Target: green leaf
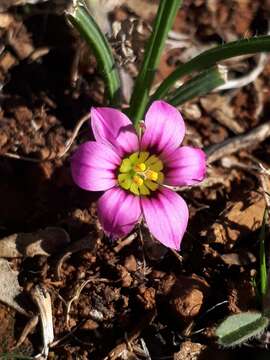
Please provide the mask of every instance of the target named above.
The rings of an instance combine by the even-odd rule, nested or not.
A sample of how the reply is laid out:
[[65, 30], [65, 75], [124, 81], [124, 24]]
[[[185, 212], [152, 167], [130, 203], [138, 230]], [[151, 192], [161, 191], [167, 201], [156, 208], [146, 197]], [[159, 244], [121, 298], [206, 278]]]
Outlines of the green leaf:
[[230, 347], [241, 344], [251, 338], [260, 334], [265, 330], [269, 323], [269, 319], [261, 314], [260, 312], [246, 312], [230, 316], [223, 321], [216, 329], [216, 335], [218, 338], [218, 343], [225, 347]]
[[176, 90], [169, 94], [167, 101], [174, 106], [178, 106], [198, 96], [202, 96], [207, 94], [217, 87], [224, 84], [226, 81], [226, 72], [222, 66], [215, 66], [195, 76], [181, 86]]
[[105, 82], [110, 100], [113, 104], [117, 104], [118, 102], [120, 90], [120, 80], [118, 72], [112, 53], [110, 46], [106, 38], [101, 31], [99, 27], [84, 5], [80, 3], [77, 3], [71, 12], [66, 13], [67, 17], [74, 27], [78, 30], [80, 34], [85, 40], [93, 52], [97, 60], [100, 71], [104, 77]]
[[265, 244], [265, 228], [267, 216], [267, 209], [265, 208], [262, 226], [260, 232], [259, 238], [260, 244], [260, 288], [261, 298], [263, 299], [265, 296], [267, 292], [267, 268], [266, 263]]
[[223, 60], [237, 56], [256, 53], [263, 52], [270, 52], [270, 36], [259, 36], [249, 39], [245, 39], [227, 43], [227, 44], [220, 45], [204, 52], [195, 57], [186, 63], [180, 66], [173, 71], [171, 75], [165, 79], [159, 87], [151, 98], [151, 102], [156, 99], [164, 98], [175, 83], [177, 81], [182, 77], [195, 71], [201, 71], [204, 69], [214, 65], [218, 62]]
[[139, 74], [135, 82], [130, 104], [129, 114], [137, 128], [139, 121], [143, 119], [144, 114], [149, 98], [149, 93], [160, 59], [167, 35], [172, 26], [174, 20], [182, 1], [180, 0], [160, 0], [157, 16], [156, 16], [152, 34], [151, 35], [147, 45], [143, 61]]

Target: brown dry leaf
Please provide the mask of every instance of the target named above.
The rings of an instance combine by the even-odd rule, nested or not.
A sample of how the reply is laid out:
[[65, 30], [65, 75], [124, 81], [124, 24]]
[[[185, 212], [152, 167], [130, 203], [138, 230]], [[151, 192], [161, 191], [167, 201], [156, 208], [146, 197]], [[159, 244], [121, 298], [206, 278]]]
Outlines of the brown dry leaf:
[[30, 316], [19, 304], [16, 300], [22, 294], [22, 290], [19, 284], [18, 279], [18, 272], [12, 270], [8, 261], [4, 259], [0, 259], [0, 301], [13, 308], [17, 311], [26, 316]]
[[219, 123], [227, 128], [236, 134], [244, 133], [245, 129], [236, 121], [234, 114], [234, 108], [230, 105], [229, 100], [227, 97], [216, 94], [212, 94], [202, 98], [201, 97], [200, 102], [205, 111], [212, 115]]
[[199, 343], [194, 343], [190, 341], [186, 341], [181, 344], [180, 349], [177, 353], [174, 354], [173, 359], [176, 360], [197, 360], [201, 358], [201, 354], [206, 348], [206, 346]]
[[224, 263], [230, 266], [234, 265], [238, 266], [249, 265], [252, 263], [256, 262], [256, 257], [251, 252], [247, 251], [241, 251], [243, 252], [235, 253], [230, 253], [221, 255], [221, 259], [222, 259]]
[[224, 245], [227, 249], [231, 249], [239, 238], [245, 236], [261, 227], [266, 204], [263, 196], [255, 192], [250, 192], [252, 193], [243, 195], [243, 200], [231, 203], [229, 205], [216, 221], [210, 228], [208, 231], [208, 236], [209, 242], [219, 243]]
[[69, 235], [62, 228], [54, 227], [48, 227], [43, 230], [39, 230], [33, 233], [20, 233], [11, 235], [0, 240], [0, 257], [13, 258], [21, 257], [25, 256], [28, 257], [32, 257], [36, 255], [40, 255], [49, 256], [51, 254], [63, 249], [70, 241]]

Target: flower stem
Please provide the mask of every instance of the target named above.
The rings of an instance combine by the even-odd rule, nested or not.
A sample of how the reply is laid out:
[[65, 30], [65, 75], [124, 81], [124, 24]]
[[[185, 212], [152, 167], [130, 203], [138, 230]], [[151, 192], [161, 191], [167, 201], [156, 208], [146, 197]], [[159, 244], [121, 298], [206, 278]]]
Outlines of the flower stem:
[[133, 119], [134, 125], [137, 129], [140, 120], [142, 120], [149, 98], [149, 93], [155, 74], [165, 42], [168, 33], [171, 28], [177, 12], [181, 4], [182, 0], [160, 0], [159, 6], [152, 33], [147, 45], [141, 69], [135, 83], [130, 103], [129, 115], [131, 119]]

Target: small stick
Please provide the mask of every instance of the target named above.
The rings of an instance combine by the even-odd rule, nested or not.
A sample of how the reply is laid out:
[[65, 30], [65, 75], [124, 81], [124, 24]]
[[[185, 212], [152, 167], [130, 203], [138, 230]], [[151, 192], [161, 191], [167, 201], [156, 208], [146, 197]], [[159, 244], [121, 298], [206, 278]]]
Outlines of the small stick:
[[85, 286], [91, 282], [102, 282], [107, 283], [111, 282], [109, 280], [105, 278], [100, 278], [92, 277], [82, 283], [78, 288], [75, 293], [75, 294], [70, 300], [67, 304], [66, 319], [66, 323], [69, 330], [70, 330], [69, 322], [70, 320], [70, 310], [72, 305], [74, 301], [78, 301], [80, 297], [81, 293]]
[[88, 113], [85, 115], [79, 120], [74, 129], [72, 135], [66, 144], [66, 145], [65, 149], [56, 156], [57, 159], [59, 159], [63, 157], [69, 150], [72, 144], [77, 136], [79, 132], [79, 131], [84, 123], [90, 118], [90, 114]]
[[264, 53], [260, 54], [260, 55], [258, 63], [256, 67], [246, 75], [243, 76], [239, 78], [228, 80], [222, 85], [214, 89], [214, 92], [225, 90], [240, 88], [245, 86], [256, 80], [259, 75], [261, 74], [265, 67], [268, 60], [268, 55]]
[[268, 137], [270, 136], [270, 123], [264, 123], [251, 130], [245, 134], [236, 136], [228, 139], [218, 144], [212, 145], [205, 149], [205, 151], [208, 157], [207, 161], [209, 165], [210, 164], [226, 156], [230, 155], [243, 149], [246, 149], [254, 146], [264, 141]]
[[37, 159], [29, 157], [23, 156], [18, 155], [13, 153], [7, 152], [3, 154], [0, 155], [3, 156], [15, 159], [26, 161], [30, 162], [39, 163], [43, 161], [44, 161], [46, 160]]
[[129, 236], [119, 242], [119, 244], [114, 247], [114, 251], [117, 253], [121, 251], [124, 247], [129, 245], [136, 239], [137, 235], [136, 231], [135, 233], [130, 234]]

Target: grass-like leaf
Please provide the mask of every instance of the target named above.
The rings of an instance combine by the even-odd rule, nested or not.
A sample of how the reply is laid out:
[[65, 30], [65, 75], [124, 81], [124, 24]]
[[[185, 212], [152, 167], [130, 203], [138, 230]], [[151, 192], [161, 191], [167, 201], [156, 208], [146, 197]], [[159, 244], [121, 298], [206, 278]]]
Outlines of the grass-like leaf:
[[269, 319], [261, 314], [260, 312], [246, 312], [230, 316], [221, 323], [216, 330], [216, 335], [218, 338], [218, 343], [225, 347], [231, 347], [242, 344], [246, 341], [251, 338], [259, 335], [265, 330], [269, 323]]
[[156, 16], [152, 34], [151, 35], [147, 45], [143, 61], [139, 74], [135, 82], [134, 88], [130, 103], [129, 115], [134, 122], [134, 126], [138, 126], [139, 121], [142, 120], [149, 98], [149, 93], [159, 62], [160, 58], [168, 33], [171, 28], [178, 9], [180, 7], [182, 0], [160, 0], [157, 16]]
[[192, 78], [177, 89], [171, 93], [169, 95], [167, 99], [168, 102], [175, 106], [179, 106], [185, 102], [191, 100], [196, 97], [205, 95], [213, 90], [217, 87], [224, 84], [226, 80], [226, 70], [221, 66], [215, 66], [211, 68], [204, 71], [196, 76], [192, 77]]
[[249, 39], [245, 39], [232, 42], [215, 47], [200, 54], [181, 66], [177, 67], [175, 71], [165, 79], [159, 87], [151, 98], [151, 102], [156, 99], [164, 98], [175, 83], [177, 81], [182, 77], [195, 71], [201, 71], [204, 69], [214, 65], [218, 62], [226, 59], [242, 55], [264, 52], [270, 52], [270, 36], [259, 36]]
[[106, 38], [93, 18], [89, 13], [86, 7], [82, 3], [78, 2], [74, 7], [74, 9], [66, 13], [67, 17], [74, 27], [78, 30], [80, 34], [91, 48], [97, 60], [98, 65], [100, 71], [104, 77], [110, 100], [112, 104], [117, 104], [119, 96], [120, 90], [120, 80], [118, 72], [112, 53], [110, 46]]
[[267, 209], [265, 209], [264, 214], [262, 226], [260, 232], [259, 238], [260, 242], [260, 294], [262, 299], [264, 298], [267, 292], [267, 268], [266, 263], [265, 244], [265, 228], [267, 216]]

